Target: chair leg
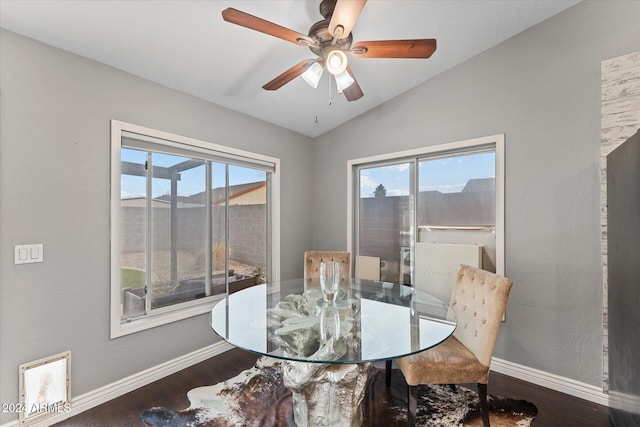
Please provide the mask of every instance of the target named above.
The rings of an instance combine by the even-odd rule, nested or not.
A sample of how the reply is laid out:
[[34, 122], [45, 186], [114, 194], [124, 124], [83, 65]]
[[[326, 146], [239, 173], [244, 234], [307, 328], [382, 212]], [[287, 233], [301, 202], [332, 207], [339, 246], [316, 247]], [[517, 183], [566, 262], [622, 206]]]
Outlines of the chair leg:
[[417, 420], [416, 416], [417, 412], [418, 386], [408, 386], [407, 400], [408, 406], [407, 418], [409, 427], [415, 427]]
[[490, 427], [489, 418], [489, 409], [487, 399], [487, 384], [478, 383], [478, 392], [480, 400], [480, 406], [483, 424], [483, 427]]
[[391, 384], [392, 364], [392, 360], [387, 360], [385, 364], [385, 377], [386, 387], [389, 388]]

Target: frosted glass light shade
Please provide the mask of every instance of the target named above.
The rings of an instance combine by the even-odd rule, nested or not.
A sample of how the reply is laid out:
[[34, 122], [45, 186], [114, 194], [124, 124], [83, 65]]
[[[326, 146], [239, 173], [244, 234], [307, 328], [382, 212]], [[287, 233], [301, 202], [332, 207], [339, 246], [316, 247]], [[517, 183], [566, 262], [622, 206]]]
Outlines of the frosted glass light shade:
[[326, 65], [327, 69], [330, 73], [334, 75], [338, 75], [344, 72], [348, 64], [346, 55], [343, 51], [339, 50], [332, 50], [328, 55], [326, 59]]
[[318, 84], [323, 73], [323, 68], [318, 62], [314, 62], [302, 75], [302, 77], [308, 84], [314, 88], [317, 88]]
[[333, 76], [335, 77], [335, 79], [338, 92], [341, 92], [351, 86], [355, 81], [347, 71], [343, 71], [341, 74]]

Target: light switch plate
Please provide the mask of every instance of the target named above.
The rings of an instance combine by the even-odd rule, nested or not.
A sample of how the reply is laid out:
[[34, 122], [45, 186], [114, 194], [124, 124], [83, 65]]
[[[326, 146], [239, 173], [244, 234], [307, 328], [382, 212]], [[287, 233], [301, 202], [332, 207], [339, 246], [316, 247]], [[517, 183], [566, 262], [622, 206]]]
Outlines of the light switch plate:
[[15, 245], [14, 264], [40, 263], [43, 262], [43, 244], [31, 244], [27, 245]]

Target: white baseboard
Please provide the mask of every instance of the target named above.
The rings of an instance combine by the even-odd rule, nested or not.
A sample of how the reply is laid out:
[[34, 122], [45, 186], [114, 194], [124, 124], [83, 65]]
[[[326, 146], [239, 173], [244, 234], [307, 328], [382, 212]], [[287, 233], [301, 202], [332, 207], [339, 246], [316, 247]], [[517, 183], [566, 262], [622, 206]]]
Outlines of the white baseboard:
[[[72, 399], [71, 411], [58, 413], [31, 425], [34, 427], [47, 427], [102, 404], [169, 375], [194, 365], [229, 350], [235, 347], [223, 341], [214, 344], [169, 361], [145, 370]], [[18, 427], [20, 421], [16, 420], [5, 424], [0, 427]]]
[[[156, 366], [72, 399], [72, 404], [70, 412], [60, 413], [33, 425], [33, 427], [47, 427], [90, 409], [181, 370], [234, 348], [228, 343], [222, 341], [212, 345]], [[549, 373], [501, 359], [492, 358], [491, 370], [582, 399], [609, 407], [609, 395], [605, 394], [601, 388], [564, 377]], [[18, 427], [18, 420], [1, 425], [0, 427]]]
[[609, 406], [609, 395], [603, 392], [602, 388], [532, 368], [497, 358], [492, 358], [491, 370], [563, 393], [602, 405]]

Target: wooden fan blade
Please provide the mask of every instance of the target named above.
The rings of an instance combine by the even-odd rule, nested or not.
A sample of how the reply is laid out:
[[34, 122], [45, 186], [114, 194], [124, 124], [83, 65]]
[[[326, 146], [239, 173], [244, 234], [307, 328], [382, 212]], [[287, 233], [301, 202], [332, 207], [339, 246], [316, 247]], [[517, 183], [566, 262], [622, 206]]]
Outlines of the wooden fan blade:
[[312, 39], [305, 35], [263, 19], [238, 10], [233, 8], [227, 8], [222, 12], [223, 20], [257, 31], [300, 45], [305, 46], [314, 45], [315, 43]]
[[311, 59], [306, 59], [295, 65], [264, 85], [263, 84], [263, 89], [268, 90], [276, 90], [278, 89], [292, 80], [305, 72], [308, 67], [317, 60]]
[[347, 71], [351, 76], [354, 80], [353, 84], [347, 88], [343, 90], [343, 94], [348, 101], [355, 101], [359, 99], [364, 95], [350, 67], [347, 65]]
[[361, 58], [429, 58], [436, 50], [436, 39], [416, 39], [414, 40], [397, 40], [367, 41], [359, 42], [353, 45], [350, 52], [355, 56]]
[[[347, 38], [351, 32], [367, 0], [338, 0], [334, 10], [332, 16], [329, 26], [329, 33], [334, 37], [341, 39]], [[337, 28], [338, 33], [335, 32]]]

